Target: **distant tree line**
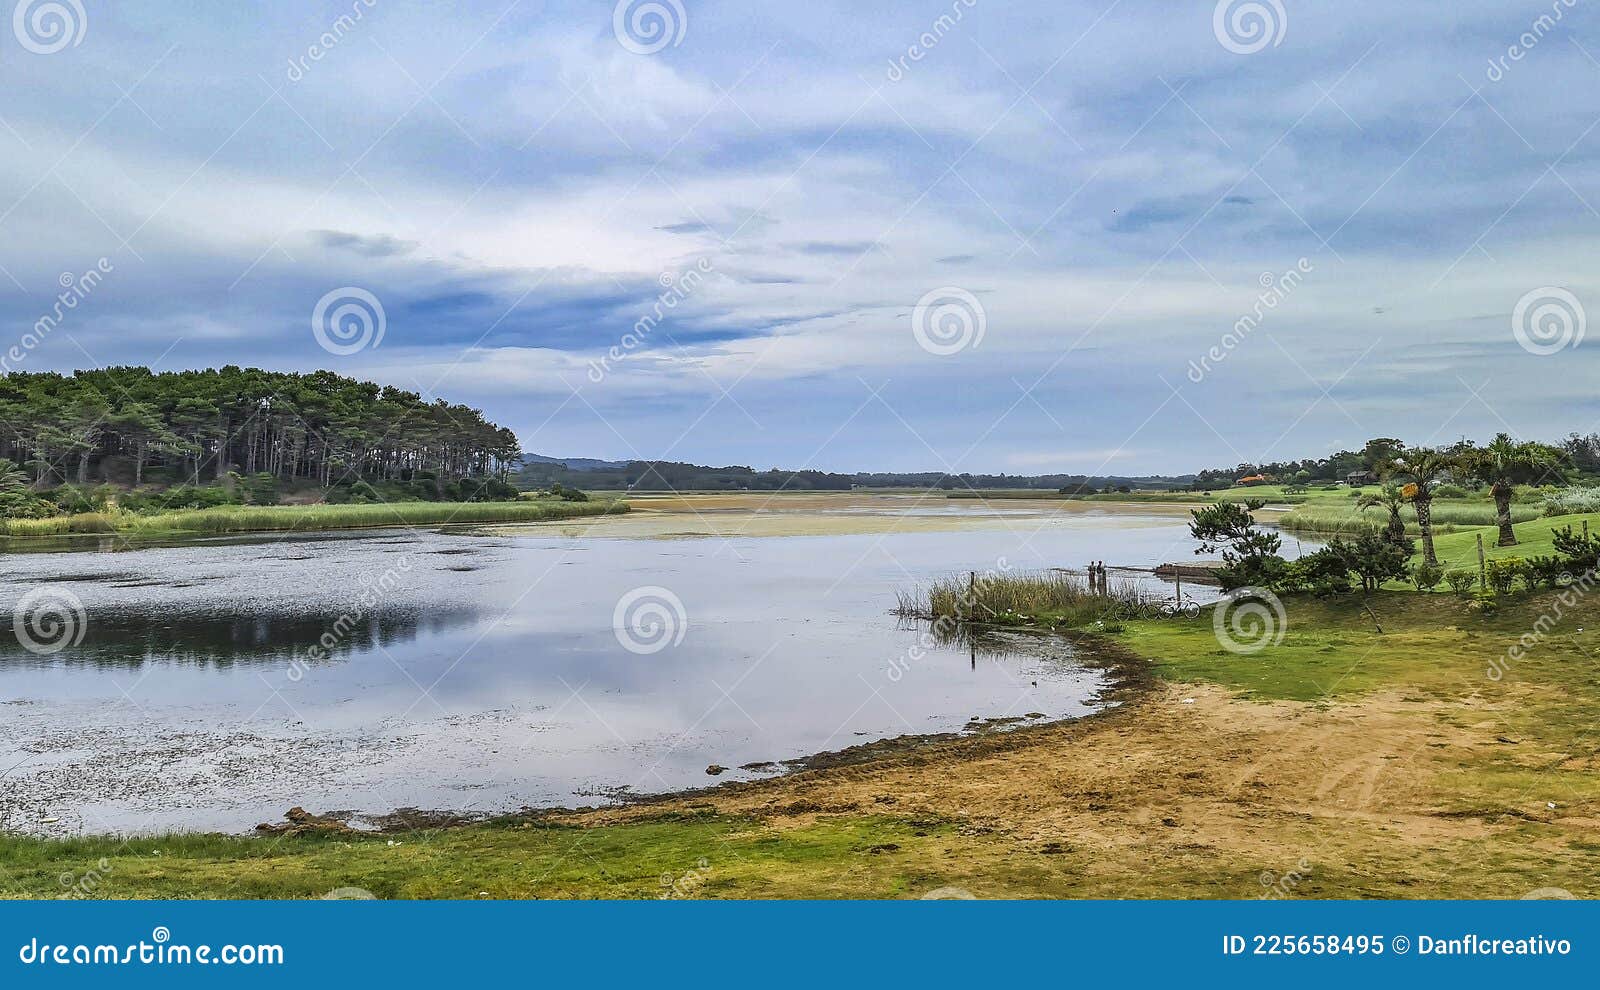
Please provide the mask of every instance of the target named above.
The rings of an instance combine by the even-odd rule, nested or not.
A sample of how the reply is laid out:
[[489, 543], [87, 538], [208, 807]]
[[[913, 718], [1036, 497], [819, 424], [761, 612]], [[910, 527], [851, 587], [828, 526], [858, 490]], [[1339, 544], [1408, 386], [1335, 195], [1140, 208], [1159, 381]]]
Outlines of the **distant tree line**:
[[556, 485], [592, 490], [696, 491], [715, 490], [779, 491], [784, 490], [848, 490], [852, 488], [910, 488], [952, 491], [996, 489], [1023, 489], [1070, 493], [1090, 493], [1118, 487], [1165, 488], [1186, 488], [1189, 479], [1156, 477], [1128, 478], [1073, 475], [1036, 475], [867, 472], [846, 474], [806, 470], [791, 471], [775, 468], [759, 472], [747, 466], [712, 467], [679, 462], [631, 461], [621, 464], [574, 459], [582, 467], [571, 467], [547, 461], [528, 461], [517, 475], [517, 485], [526, 489], [549, 489]]
[[327, 372], [283, 373], [229, 366], [220, 369], [156, 373], [144, 367], [121, 367], [72, 373], [14, 373], [0, 379], [0, 455], [18, 463], [38, 490], [61, 484], [200, 484], [223, 480], [231, 472], [330, 486], [343, 481], [407, 482], [423, 476], [433, 479], [505, 478], [522, 457], [515, 434], [486, 420], [478, 410]]
[[630, 461], [620, 466], [608, 466], [587, 470], [576, 470], [559, 463], [531, 462], [525, 463], [515, 478], [517, 486], [527, 489], [553, 489], [557, 486], [590, 490], [701, 491], [741, 490], [764, 491], [793, 490], [849, 490], [855, 483], [854, 476], [806, 470], [796, 471], [771, 470], [758, 472], [747, 466], [710, 467], [671, 461]]
[[1406, 447], [1402, 441], [1392, 438], [1373, 438], [1359, 451], [1342, 450], [1327, 457], [1253, 463], [1241, 463], [1232, 467], [1201, 470], [1194, 475], [1191, 487], [1196, 491], [1230, 487], [1240, 478], [1262, 475], [1284, 484], [1301, 484], [1342, 481], [1351, 473], [1364, 471], [1376, 473]]

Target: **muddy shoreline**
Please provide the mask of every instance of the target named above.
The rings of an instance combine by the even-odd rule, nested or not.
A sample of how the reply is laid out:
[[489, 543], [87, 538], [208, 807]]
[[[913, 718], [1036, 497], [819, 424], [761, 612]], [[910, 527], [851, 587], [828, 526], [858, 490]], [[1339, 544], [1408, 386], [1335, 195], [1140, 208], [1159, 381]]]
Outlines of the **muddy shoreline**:
[[[288, 810], [281, 821], [259, 823], [254, 831], [268, 836], [319, 833], [397, 834], [455, 828], [482, 824], [559, 823], [576, 826], [608, 814], [696, 804], [716, 799], [757, 797], [774, 788], [896, 767], [915, 768], [950, 762], [968, 762], [1030, 748], [1065, 729], [1091, 730], [1115, 716], [1124, 716], [1152, 693], [1159, 682], [1149, 661], [1111, 640], [1088, 633], [977, 626], [976, 631], [998, 631], [1032, 638], [1043, 644], [1056, 641], [1073, 646], [1077, 665], [1107, 674], [1107, 686], [1096, 695], [1098, 710], [1082, 716], [1036, 720], [1037, 715], [973, 721], [963, 731], [901, 735], [797, 758], [741, 766], [744, 770], [773, 768], [770, 776], [647, 793], [621, 788], [605, 790], [609, 805], [527, 807], [505, 812], [469, 812], [447, 809], [398, 808], [382, 815], [338, 809], [317, 814], [297, 806]], [[787, 807], [785, 814], [828, 809]]]

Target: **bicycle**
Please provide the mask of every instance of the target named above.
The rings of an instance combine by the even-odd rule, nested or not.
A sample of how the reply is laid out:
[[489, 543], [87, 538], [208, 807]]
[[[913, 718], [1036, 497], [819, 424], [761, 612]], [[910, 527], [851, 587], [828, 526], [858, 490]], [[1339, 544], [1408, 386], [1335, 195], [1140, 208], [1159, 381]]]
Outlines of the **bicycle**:
[[1195, 619], [1199, 617], [1202, 605], [1186, 594], [1181, 597], [1163, 601], [1158, 607], [1160, 613], [1163, 617]]

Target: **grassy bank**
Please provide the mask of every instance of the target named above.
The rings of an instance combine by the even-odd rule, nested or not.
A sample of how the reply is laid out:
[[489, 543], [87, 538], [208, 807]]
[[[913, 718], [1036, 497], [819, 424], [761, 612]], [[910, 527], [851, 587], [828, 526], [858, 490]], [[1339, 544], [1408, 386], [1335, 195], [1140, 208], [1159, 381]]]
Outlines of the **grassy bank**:
[[[1274, 524], [1287, 531], [1311, 533], [1357, 535], [1368, 532], [1380, 532], [1387, 526], [1388, 510], [1380, 509], [1361, 510], [1348, 498], [1345, 505], [1333, 500], [1322, 500], [1299, 506], [1274, 520]], [[1453, 533], [1468, 529], [1494, 526], [1498, 520], [1493, 502], [1478, 500], [1440, 500], [1433, 502], [1432, 517], [1436, 534]], [[1514, 504], [1511, 508], [1513, 523], [1520, 523], [1542, 518], [1542, 505]], [[1414, 508], [1408, 505], [1401, 510], [1401, 516], [1411, 534], [1416, 535], [1419, 531]]]
[[1600, 749], [1589, 733], [1600, 718], [1600, 605], [1585, 600], [1566, 610], [1539, 645], [1495, 680], [1485, 670], [1554, 605], [1551, 593], [1515, 596], [1489, 615], [1452, 596], [1384, 592], [1372, 601], [1386, 632], [1380, 636], [1355, 599], [1288, 598], [1282, 642], [1250, 656], [1221, 649], [1210, 619], [1132, 621], [1104, 642], [1148, 659], [1160, 680], [1139, 699], [1089, 720], [937, 743], [877, 764], [729, 787], [658, 806], [389, 835], [43, 840], [0, 836], [0, 889], [31, 898], [70, 895], [92, 871], [95, 897], [316, 897], [340, 887], [360, 887], [382, 897], [917, 897], [954, 885], [984, 896], [1135, 897], [1517, 897], [1547, 887], [1600, 896], [1600, 847], [1591, 824], [1600, 817]]
[[1555, 554], [1552, 532], [1570, 525], [1574, 531], [1581, 531], [1586, 521], [1592, 532], [1600, 532], [1600, 512], [1576, 515], [1538, 518], [1517, 523], [1513, 528], [1519, 542], [1513, 547], [1497, 547], [1498, 530], [1493, 527], [1466, 529], [1437, 537], [1435, 541], [1437, 555], [1445, 566], [1477, 568], [1477, 536], [1482, 535], [1487, 560], [1514, 557], [1524, 558]]
[[629, 511], [626, 503], [616, 499], [573, 502], [554, 499], [509, 502], [459, 503], [425, 502], [284, 506], [233, 506], [143, 514], [121, 512], [85, 514], [38, 519], [16, 519], [0, 521], [0, 535], [21, 538], [114, 533], [133, 535], [206, 534], [277, 531], [307, 531], [467, 523], [502, 523], [568, 519]]

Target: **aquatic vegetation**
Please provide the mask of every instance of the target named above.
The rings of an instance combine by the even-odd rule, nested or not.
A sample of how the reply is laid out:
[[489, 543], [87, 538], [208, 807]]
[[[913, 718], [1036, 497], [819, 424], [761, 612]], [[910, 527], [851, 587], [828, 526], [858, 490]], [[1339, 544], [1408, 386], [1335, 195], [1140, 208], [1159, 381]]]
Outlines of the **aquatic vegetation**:
[[1104, 593], [1093, 591], [1085, 577], [1063, 571], [1054, 570], [1013, 574], [979, 573], [942, 578], [927, 586], [898, 592], [895, 613], [903, 618], [1001, 625], [1051, 624], [1075, 627], [1158, 614], [1163, 599], [1133, 581], [1112, 582]]
[[628, 512], [628, 503], [618, 500], [575, 502], [552, 500], [524, 500], [516, 502], [453, 503], [422, 502], [293, 506], [252, 506], [234, 505], [148, 514], [105, 512], [35, 519], [0, 520], [0, 534], [15, 537], [38, 537], [81, 534], [232, 533], [270, 531], [303, 531], [460, 523], [534, 522]]

